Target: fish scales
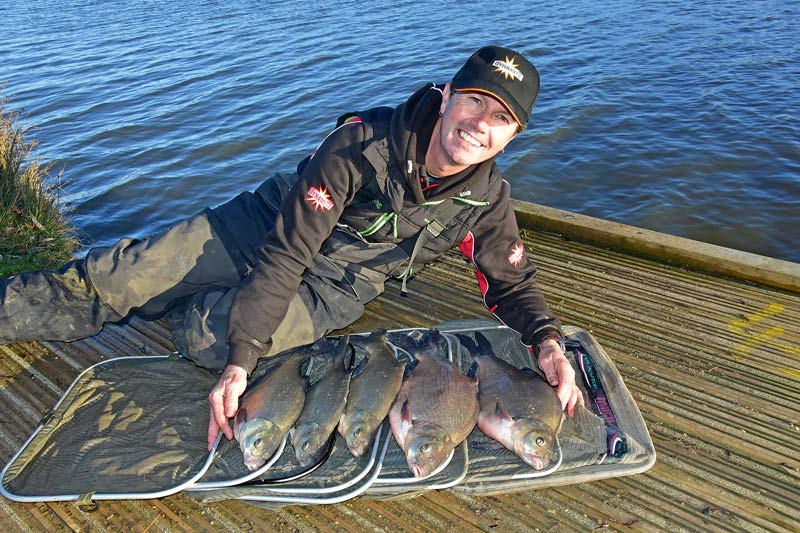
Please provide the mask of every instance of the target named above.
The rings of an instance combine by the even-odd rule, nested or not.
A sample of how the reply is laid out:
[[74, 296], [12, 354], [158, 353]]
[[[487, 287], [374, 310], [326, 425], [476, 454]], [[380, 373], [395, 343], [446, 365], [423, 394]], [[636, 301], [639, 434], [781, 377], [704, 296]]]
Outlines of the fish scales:
[[245, 466], [251, 471], [260, 467], [274, 454], [283, 438], [301, 413], [304, 404], [307, 378], [301, 374], [301, 366], [307, 357], [302, 353], [294, 353], [254, 384], [243, 396], [234, 424], [234, 436], [239, 443], [244, 457]]
[[350, 386], [352, 355], [349, 342], [349, 335], [345, 335], [335, 347], [336, 351], [326, 353], [326, 368], [321, 378], [308, 390], [302, 412], [296, 422], [291, 437], [296, 457], [301, 466], [308, 467], [320, 462], [325, 455], [327, 442], [336, 429], [345, 407]]
[[338, 427], [339, 432], [345, 440], [351, 453], [356, 456], [363, 455], [373, 440], [378, 428], [387, 415], [401, 385], [406, 364], [397, 360], [392, 349], [386, 343], [386, 330], [378, 329], [366, 337], [351, 338], [351, 343], [366, 353], [366, 358], [353, 373], [345, 409]]
[[485, 336], [480, 333], [476, 335], [477, 344], [468, 337], [459, 335], [461, 342], [473, 356], [476, 365], [475, 374], [478, 380], [480, 413], [478, 419], [478, 426], [484, 434], [504, 445], [536, 470], [544, 469], [557, 457], [556, 438], [563, 419], [562, 407], [555, 390], [534, 371], [515, 367], [494, 354], [491, 344]]
[[410, 350], [416, 360], [416, 365], [404, 380], [389, 416], [394, 437], [404, 452], [409, 467], [415, 477], [419, 478], [427, 476], [441, 466], [456, 446], [465, 440], [475, 426], [478, 417], [477, 382], [463, 374], [452, 362], [437, 355], [440, 335], [437, 330], [426, 334], [422, 343]]

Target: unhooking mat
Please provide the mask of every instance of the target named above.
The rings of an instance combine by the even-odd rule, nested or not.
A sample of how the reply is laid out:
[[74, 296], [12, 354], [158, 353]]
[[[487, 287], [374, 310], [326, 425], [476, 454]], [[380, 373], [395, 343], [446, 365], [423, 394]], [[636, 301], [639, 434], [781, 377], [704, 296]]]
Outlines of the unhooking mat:
[[[447, 489], [477, 494], [492, 494], [574, 483], [643, 472], [655, 463], [655, 452], [641, 414], [612, 362], [587, 331], [566, 325], [567, 355], [576, 371], [587, 406], [565, 421], [559, 435], [559, 461], [539, 473], [475, 429], [440, 469], [421, 481], [411, 476], [402, 453], [385, 422], [368, 453], [358, 459], [350, 455], [340, 437], [336, 436], [327, 459], [316, 468], [303, 469], [296, 463], [291, 445], [285, 443], [262, 469], [248, 473], [237, 445], [224, 439], [210, 454], [206, 449], [207, 393], [219, 379], [179, 356], [117, 358], [94, 366], [82, 373], [2, 471], [0, 493], [15, 501], [78, 501], [85, 504], [104, 499], [158, 498], [181, 491], [203, 501], [238, 499], [269, 508], [285, 505], [335, 503], [360, 495], [372, 498], [412, 497], [429, 490]], [[479, 331], [490, 339], [496, 354], [519, 367], [535, 368], [531, 355], [516, 333], [490, 320], [476, 319], [441, 324], [440, 356], [449, 358], [466, 372], [473, 360], [453, 333], [472, 335]], [[256, 378], [283, 359], [279, 356], [260, 362], [252, 377]], [[390, 331], [388, 340], [397, 335], [420, 336], [420, 329]]]

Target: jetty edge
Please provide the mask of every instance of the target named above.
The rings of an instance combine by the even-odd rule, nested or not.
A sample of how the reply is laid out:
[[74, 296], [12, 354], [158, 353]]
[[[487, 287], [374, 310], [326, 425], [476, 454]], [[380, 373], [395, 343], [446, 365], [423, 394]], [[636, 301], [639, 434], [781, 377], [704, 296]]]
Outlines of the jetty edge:
[[797, 292], [800, 288], [800, 264], [668, 234], [519, 200], [512, 199], [520, 228], [556, 233], [568, 238], [608, 246], [612, 248], [698, 269], [703, 271]]
[[[0, 499], [0, 529], [6, 531], [49, 530], [195, 530], [399, 531], [440, 531], [448, 527], [469, 531], [549, 530], [570, 531], [797, 531], [800, 520], [800, 323], [800, 292], [736, 275], [749, 267], [733, 260], [733, 273], [715, 273], [715, 259], [700, 267], [641, 248], [622, 238], [603, 245], [602, 220], [569, 213], [566, 224], [532, 216], [551, 209], [520, 202], [517, 214], [527, 252], [538, 265], [537, 280], [556, 314], [566, 323], [586, 328], [602, 345], [619, 370], [644, 416], [658, 454], [656, 465], [642, 474], [486, 497], [439, 490], [408, 500], [377, 501], [359, 497], [336, 505], [288, 507], [270, 511], [234, 501], [204, 505], [183, 494], [150, 500], [102, 501], [95, 513], [86, 513], [70, 502], [20, 503]], [[82, 369], [112, 357], [166, 353], [173, 350], [166, 321], [135, 318], [121, 324], [109, 324], [96, 336], [67, 343], [47, 342], [0, 346], [0, 453], [7, 462]], [[388, 283], [384, 294], [368, 305], [365, 316], [347, 329], [355, 333], [377, 328], [422, 327], [449, 320], [488, 316], [476, 287], [474, 270], [456, 250], [419, 273], [408, 298], [400, 297], [399, 283]], [[676, 238], [629, 227], [644, 245]]]

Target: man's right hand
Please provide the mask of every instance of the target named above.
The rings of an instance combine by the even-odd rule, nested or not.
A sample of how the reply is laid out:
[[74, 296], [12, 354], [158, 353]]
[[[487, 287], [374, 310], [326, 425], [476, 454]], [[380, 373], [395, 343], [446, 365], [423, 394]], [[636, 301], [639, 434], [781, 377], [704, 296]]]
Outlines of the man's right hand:
[[212, 449], [220, 431], [229, 439], [233, 439], [233, 430], [227, 420], [235, 415], [238, 409], [239, 398], [245, 391], [247, 384], [247, 372], [241, 367], [234, 365], [228, 365], [220, 377], [219, 381], [211, 391], [208, 397], [210, 405], [210, 417], [208, 431], [208, 451]]

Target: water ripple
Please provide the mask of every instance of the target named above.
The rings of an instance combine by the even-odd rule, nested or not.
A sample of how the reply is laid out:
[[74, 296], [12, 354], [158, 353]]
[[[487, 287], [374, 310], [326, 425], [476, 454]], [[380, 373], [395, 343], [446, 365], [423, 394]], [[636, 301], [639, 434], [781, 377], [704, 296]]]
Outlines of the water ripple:
[[685, 4], [612, 2], [599, 11], [591, 1], [537, 3], [535, 11], [522, 2], [432, 3], [422, 10], [417, 2], [310, 2], [302, 5], [288, 3], [139, 0], [123, 3], [57, 0], [44, 7], [25, 2], [15, 8], [15, 24], [6, 26], [0, 48], [0, 79], [35, 129], [42, 155], [57, 162], [69, 184], [66, 198], [75, 208], [76, 221], [94, 243], [107, 244], [120, 236], [148, 234], [207, 205], [215, 205], [277, 171], [291, 171], [299, 159], [315, 147], [341, 113], [377, 105], [397, 105], [422, 83], [448, 80], [468, 54], [488, 42], [516, 47], [535, 60], [542, 75], [542, 90], [529, 128], [515, 139], [498, 161], [518, 198], [800, 262], [800, 116], [795, 111], [799, 99], [800, 5], [789, 0], [733, 4], [715, 1]]

